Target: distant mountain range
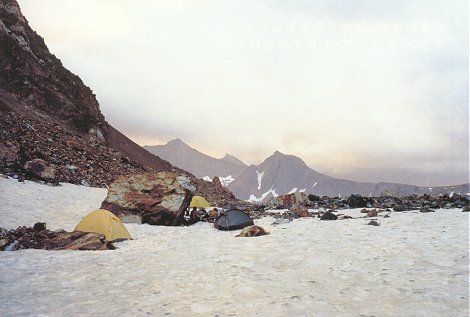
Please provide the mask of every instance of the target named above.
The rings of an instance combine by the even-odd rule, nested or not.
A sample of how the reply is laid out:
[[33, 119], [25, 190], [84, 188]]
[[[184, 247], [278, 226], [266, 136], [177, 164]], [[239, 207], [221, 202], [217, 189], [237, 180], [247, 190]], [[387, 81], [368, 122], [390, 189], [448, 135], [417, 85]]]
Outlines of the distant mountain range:
[[295, 156], [281, 153], [277, 151], [267, 158], [261, 164], [248, 166], [234, 156], [227, 154], [221, 159], [217, 159], [202, 153], [188, 145], [178, 138], [164, 145], [144, 146], [144, 148], [177, 166], [192, 173], [198, 177], [208, 180], [216, 176], [220, 177], [224, 186], [228, 187], [239, 199], [255, 201], [265, 201], [274, 196], [300, 191], [309, 194], [335, 196], [348, 196], [355, 193], [367, 196], [378, 196], [384, 193], [388, 193], [398, 196], [448, 193], [455, 192], [464, 194], [469, 192], [469, 184], [433, 188], [402, 184], [382, 182], [378, 183], [359, 182], [335, 178], [318, 172], [307, 166], [303, 160]]

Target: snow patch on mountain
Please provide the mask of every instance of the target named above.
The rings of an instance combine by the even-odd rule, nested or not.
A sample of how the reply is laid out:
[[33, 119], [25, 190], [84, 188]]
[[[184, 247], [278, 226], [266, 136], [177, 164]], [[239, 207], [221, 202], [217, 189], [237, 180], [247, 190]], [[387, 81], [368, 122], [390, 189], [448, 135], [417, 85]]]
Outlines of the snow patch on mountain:
[[249, 200], [248, 198], [248, 202], [254, 203], [259, 202], [261, 202], [270, 194], [274, 197], [280, 196], [276, 193], [274, 186], [274, 184], [268, 191], [264, 193], [259, 197], [257, 197], [253, 194], [251, 194]]
[[292, 190], [287, 193], [287, 194], [291, 194], [295, 193], [298, 189], [299, 188], [295, 187], [291, 189]]
[[261, 182], [264, 175], [264, 171], [260, 173], [261, 172], [256, 171], [257, 175], [258, 185], [258, 190], [262, 189], [261, 188]]
[[220, 183], [221, 181], [222, 186], [226, 187], [236, 179], [231, 176], [233, 175], [229, 175], [225, 177], [219, 177]]
[[[223, 187], [227, 187], [229, 184], [235, 180], [236, 179], [231, 176], [233, 175], [229, 175], [225, 177], [219, 177], [220, 182]], [[204, 176], [203, 179], [204, 180], [210, 182], [214, 181], [213, 180], [212, 178], [208, 176]]]

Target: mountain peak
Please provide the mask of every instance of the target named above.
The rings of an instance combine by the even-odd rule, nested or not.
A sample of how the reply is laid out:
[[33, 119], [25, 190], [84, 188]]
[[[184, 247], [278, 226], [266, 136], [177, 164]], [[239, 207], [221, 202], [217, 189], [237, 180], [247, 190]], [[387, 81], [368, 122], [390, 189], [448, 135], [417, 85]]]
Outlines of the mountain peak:
[[227, 153], [226, 153], [224, 157], [220, 160], [227, 162], [237, 165], [241, 166], [245, 166], [247, 165], [240, 160], [234, 156]]
[[185, 141], [184, 143], [180, 138], [176, 138], [172, 140], [167, 142], [167, 144], [184, 144], [186, 145]]

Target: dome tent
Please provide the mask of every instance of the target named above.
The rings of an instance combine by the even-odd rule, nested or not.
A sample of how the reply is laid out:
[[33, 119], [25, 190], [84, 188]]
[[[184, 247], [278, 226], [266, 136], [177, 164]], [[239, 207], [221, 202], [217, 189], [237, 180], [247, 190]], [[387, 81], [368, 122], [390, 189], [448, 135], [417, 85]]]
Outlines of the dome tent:
[[240, 210], [236, 209], [231, 209], [220, 214], [217, 218], [214, 223], [214, 227], [220, 230], [225, 230], [227, 231], [241, 229], [248, 226], [254, 225], [253, 221], [247, 214]]
[[129, 233], [126, 228], [122, 223], [115, 215], [108, 211], [103, 209], [99, 209], [90, 213], [81, 220], [75, 228], [74, 231], [90, 232], [99, 233], [104, 235], [108, 241], [114, 241], [118, 240], [133, 239]]
[[190, 203], [189, 208], [194, 208], [192, 207], [201, 208], [206, 208], [210, 207], [210, 205], [204, 197], [195, 195], [197, 196], [193, 196], [193, 197]]

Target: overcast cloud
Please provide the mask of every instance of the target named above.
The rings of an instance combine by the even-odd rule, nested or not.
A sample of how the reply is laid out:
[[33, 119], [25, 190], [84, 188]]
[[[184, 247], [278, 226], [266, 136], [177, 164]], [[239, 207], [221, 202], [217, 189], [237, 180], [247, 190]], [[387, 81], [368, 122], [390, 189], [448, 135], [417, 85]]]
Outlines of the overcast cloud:
[[178, 137], [203, 152], [220, 158], [227, 152], [250, 164], [257, 164], [276, 150], [301, 157], [310, 167], [332, 176], [364, 181], [391, 181], [430, 186], [468, 182], [469, 144], [468, 2], [464, 0], [418, 1], [249, 1], [195, 1], [19, 0], [20, 5], [32, 28], [44, 37], [49, 49], [95, 92], [107, 121], [141, 145], [161, 144]]

